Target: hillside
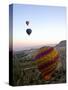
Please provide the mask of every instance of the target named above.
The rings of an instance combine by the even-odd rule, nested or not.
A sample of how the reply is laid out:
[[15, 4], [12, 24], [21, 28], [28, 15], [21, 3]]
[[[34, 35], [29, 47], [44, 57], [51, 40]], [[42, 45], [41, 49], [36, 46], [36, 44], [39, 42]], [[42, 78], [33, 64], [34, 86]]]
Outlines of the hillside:
[[58, 48], [61, 47], [66, 47], [66, 40], [62, 41], [61, 42], [54, 47]]
[[[37, 66], [38, 65], [32, 64], [32, 54], [36, 52], [37, 52], [38, 49], [36, 49], [24, 50], [15, 52], [13, 56], [13, 79], [14, 85], [29, 85], [44, 84], [50, 84], [55, 83], [53, 84], [58, 83], [65, 83], [66, 81], [66, 41], [61, 41], [60, 43], [55, 46], [55, 47], [58, 51], [60, 55], [61, 66], [59, 63], [59, 70], [54, 73], [52, 80], [48, 81], [43, 80], [41, 76], [41, 74], [38, 69]], [[44, 46], [40, 48], [46, 47], [48, 46]]]

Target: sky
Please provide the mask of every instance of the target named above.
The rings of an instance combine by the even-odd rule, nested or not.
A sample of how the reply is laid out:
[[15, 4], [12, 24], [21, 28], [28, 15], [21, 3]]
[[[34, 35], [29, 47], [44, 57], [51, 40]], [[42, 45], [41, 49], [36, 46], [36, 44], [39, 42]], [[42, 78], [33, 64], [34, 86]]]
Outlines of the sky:
[[[13, 7], [13, 50], [18, 50], [27, 49], [35, 47], [49, 45], [58, 43], [63, 40], [66, 40], [66, 9], [65, 7], [53, 6], [49, 6], [35, 5], [19, 4], [14, 4]], [[32, 32], [30, 36], [26, 33], [26, 29], [28, 28], [26, 24], [26, 20], [27, 21], [31, 22], [29, 24], [29, 28], [33, 29], [32, 30]], [[10, 17], [11, 19], [11, 14]]]

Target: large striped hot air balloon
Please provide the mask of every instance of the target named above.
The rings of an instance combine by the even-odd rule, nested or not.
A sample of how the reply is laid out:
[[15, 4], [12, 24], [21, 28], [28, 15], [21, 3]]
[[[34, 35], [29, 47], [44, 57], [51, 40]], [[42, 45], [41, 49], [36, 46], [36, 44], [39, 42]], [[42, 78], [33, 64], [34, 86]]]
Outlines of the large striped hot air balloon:
[[33, 61], [32, 59], [33, 63], [36, 63], [38, 67], [39, 71], [40, 71], [43, 78], [43, 79], [47, 80], [51, 79], [51, 77], [54, 73], [57, 67], [59, 60], [59, 54], [57, 50], [55, 48], [51, 47], [45, 47], [47, 48], [43, 47], [45, 48], [40, 48], [37, 53], [36, 52], [33, 56]]

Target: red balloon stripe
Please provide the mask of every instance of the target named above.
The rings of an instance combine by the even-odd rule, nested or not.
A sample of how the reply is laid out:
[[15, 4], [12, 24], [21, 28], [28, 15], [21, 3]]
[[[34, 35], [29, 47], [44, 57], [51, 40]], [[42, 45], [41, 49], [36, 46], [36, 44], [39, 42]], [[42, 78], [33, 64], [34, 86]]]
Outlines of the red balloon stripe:
[[42, 64], [37, 67], [40, 69], [42, 69], [46, 67], [46, 68], [50, 66], [48, 65], [50, 65], [56, 62], [59, 56], [58, 54], [55, 58], [46, 63]]
[[53, 68], [54, 65], [55, 65], [56, 67], [57, 63], [56, 61], [54, 64], [50, 65], [48, 65], [50, 66], [46, 68], [46, 67], [42, 69], [39, 69], [40, 72], [44, 72], [50, 70], [52, 68]]
[[42, 74], [43, 78], [45, 75], [48, 75], [53, 72], [56, 67], [55, 65], [53, 68], [52, 68], [48, 71], [43, 72]]

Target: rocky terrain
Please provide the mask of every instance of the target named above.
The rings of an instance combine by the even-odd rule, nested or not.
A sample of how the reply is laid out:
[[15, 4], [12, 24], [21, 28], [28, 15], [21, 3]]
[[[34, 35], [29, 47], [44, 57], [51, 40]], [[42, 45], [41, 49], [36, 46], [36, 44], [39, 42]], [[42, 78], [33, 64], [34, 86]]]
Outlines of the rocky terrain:
[[55, 71], [54, 75], [53, 75], [51, 80], [49, 81], [44, 81], [46, 80], [42, 79], [41, 74], [38, 69], [36, 64], [33, 64], [32, 61], [32, 54], [38, 51], [37, 50], [37, 49], [26, 50], [14, 52], [13, 55], [13, 83], [15, 86], [20, 85], [32, 85], [47, 84], [54, 84], [58, 83], [56, 84], [61, 83], [65, 83], [66, 81], [66, 41], [61, 41], [60, 43], [55, 46], [54, 46], [58, 51], [60, 55], [60, 63], [58, 67], [59, 67], [59, 69]]

